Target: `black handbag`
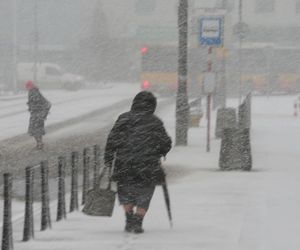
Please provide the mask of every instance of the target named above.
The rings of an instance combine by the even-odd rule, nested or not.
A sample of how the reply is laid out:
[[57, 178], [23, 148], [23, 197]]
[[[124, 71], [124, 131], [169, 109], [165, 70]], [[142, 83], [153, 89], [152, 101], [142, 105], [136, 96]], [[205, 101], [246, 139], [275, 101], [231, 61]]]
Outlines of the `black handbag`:
[[104, 175], [105, 169], [99, 177], [97, 183], [96, 188], [94, 189], [89, 190], [86, 197], [86, 201], [83, 209], [82, 212], [87, 215], [94, 216], [104, 216], [111, 217], [113, 212], [115, 201], [116, 192], [112, 190], [111, 189], [111, 180], [109, 179], [107, 188], [103, 189], [100, 188], [100, 182], [102, 178]]

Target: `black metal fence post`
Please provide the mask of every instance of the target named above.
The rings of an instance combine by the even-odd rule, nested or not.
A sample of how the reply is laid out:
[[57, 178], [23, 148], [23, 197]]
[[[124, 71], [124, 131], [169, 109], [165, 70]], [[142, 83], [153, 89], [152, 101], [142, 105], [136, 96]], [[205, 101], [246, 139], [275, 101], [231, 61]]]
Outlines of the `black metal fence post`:
[[48, 179], [49, 173], [48, 162], [46, 161], [42, 161], [41, 164], [41, 203], [42, 201], [41, 210], [41, 231], [43, 231], [47, 229], [47, 228], [51, 228], [50, 208], [49, 203], [49, 188]]
[[98, 145], [94, 145], [94, 170], [93, 183], [94, 189], [96, 188], [97, 184], [97, 180], [99, 175], [100, 165], [100, 146]]
[[28, 241], [33, 238], [34, 238], [34, 227], [33, 208], [33, 182], [34, 174], [33, 167], [27, 167], [26, 170], [26, 179], [25, 208], [24, 228], [23, 235], [23, 241]]
[[4, 181], [4, 194], [3, 192], [4, 198], [4, 211], [3, 215], [2, 242], [2, 250], [13, 250], [13, 240], [12, 223], [11, 218], [12, 220], [12, 204], [11, 206], [12, 200], [12, 176], [10, 173], [6, 173], [3, 175]]
[[83, 152], [83, 182], [82, 199], [82, 205], [84, 205], [86, 200], [86, 195], [88, 191], [89, 187], [89, 174], [90, 176], [89, 169], [90, 161], [89, 152], [89, 148], [85, 148]]
[[70, 208], [70, 212], [72, 212], [76, 210], [78, 210], [79, 205], [78, 202], [78, 152], [72, 152], [71, 159], [72, 174], [71, 185], [71, 191]]
[[66, 158], [64, 157], [59, 157], [58, 160], [58, 196], [57, 215], [57, 221], [59, 221], [66, 218], [66, 214], [65, 197], [65, 174]]

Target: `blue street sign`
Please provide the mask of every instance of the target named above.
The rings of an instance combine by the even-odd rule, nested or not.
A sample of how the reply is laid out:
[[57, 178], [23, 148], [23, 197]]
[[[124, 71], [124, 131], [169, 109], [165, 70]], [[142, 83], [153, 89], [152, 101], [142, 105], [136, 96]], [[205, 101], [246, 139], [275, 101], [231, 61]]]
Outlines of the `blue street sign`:
[[199, 41], [201, 45], [208, 46], [214, 46], [218, 47], [223, 45], [223, 17], [217, 17], [211, 16], [213, 17], [204, 17], [200, 18], [200, 32]]

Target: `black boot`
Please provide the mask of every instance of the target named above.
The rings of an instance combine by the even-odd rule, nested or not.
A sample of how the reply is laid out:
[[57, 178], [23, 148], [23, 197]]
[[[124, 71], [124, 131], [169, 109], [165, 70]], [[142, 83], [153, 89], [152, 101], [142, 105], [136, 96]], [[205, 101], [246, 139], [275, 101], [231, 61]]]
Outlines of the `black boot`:
[[126, 212], [126, 219], [125, 232], [133, 232], [134, 228], [134, 222], [135, 224], [134, 216], [133, 212]]
[[133, 232], [137, 234], [143, 233], [144, 231], [143, 227], [142, 229], [143, 217], [137, 214], [135, 214], [134, 217], [134, 227]]

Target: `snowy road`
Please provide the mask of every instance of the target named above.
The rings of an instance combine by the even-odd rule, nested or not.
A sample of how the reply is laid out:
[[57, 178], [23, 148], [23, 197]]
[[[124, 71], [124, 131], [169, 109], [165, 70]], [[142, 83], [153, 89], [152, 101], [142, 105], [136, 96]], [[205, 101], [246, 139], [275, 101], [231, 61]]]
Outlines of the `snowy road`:
[[[139, 90], [139, 86], [130, 84], [117, 84], [102, 89], [88, 90], [83, 90], [75, 92], [65, 91], [43, 91], [44, 96], [52, 103], [52, 107], [46, 123], [47, 126], [65, 121], [85, 114], [98, 109], [107, 107], [120, 101], [133, 97]], [[26, 104], [27, 100], [26, 95], [16, 99], [10, 99], [2, 97], [0, 99], [0, 140], [7, 139], [21, 134], [25, 134], [27, 131], [29, 116]]]
[[82, 150], [85, 145], [102, 144], [103, 136], [107, 133], [105, 128], [110, 125], [120, 112], [129, 106], [131, 97], [138, 91], [137, 87], [131, 86], [125, 84], [117, 87], [111, 85], [111, 88], [95, 90], [86, 90], [78, 92], [45, 91], [45, 95], [52, 103], [52, 109], [46, 124], [45, 151], [37, 151], [34, 147], [34, 140], [26, 134], [29, 116], [28, 112], [25, 109], [27, 100], [25, 96], [14, 100], [0, 99], [0, 127], [1, 131], [0, 158], [1, 172], [9, 171], [19, 175], [16, 171], [23, 170], [26, 166], [38, 164], [40, 160], [48, 158], [50, 162], [56, 162], [56, 158], [62, 153], [68, 154], [72, 151], [77, 150]]
[[[174, 228], [170, 230], [160, 187], [156, 190], [151, 207], [144, 224], [146, 231], [143, 235], [128, 235], [123, 233], [123, 211], [116, 205], [113, 217], [107, 218], [87, 217], [79, 212], [68, 215], [66, 222], [54, 223], [52, 231], [36, 233], [35, 240], [28, 243], [16, 242], [15, 249], [29, 250], [80, 250], [84, 249], [129, 250], [150, 250], [154, 249], [167, 250], [200, 250], [300, 250], [300, 233], [300, 198], [299, 194], [300, 186], [299, 178], [300, 174], [299, 162], [300, 142], [300, 119], [292, 116], [293, 97], [275, 97], [267, 98], [255, 97], [253, 101], [253, 117], [252, 146], [254, 161], [254, 169], [251, 173], [237, 172], [222, 172], [218, 171], [219, 140], [212, 141], [212, 150], [210, 154], [205, 153], [205, 129], [203, 122], [201, 128], [190, 129], [190, 136], [189, 147], [173, 149], [166, 162], [167, 168], [175, 168], [176, 178], [171, 178], [170, 188], [174, 220]], [[174, 135], [174, 107], [161, 114], [170, 133]], [[16, 228], [15, 238], [20, 239], [21, 231]]]
[[[116, 88], [96, 90], [90, 90], [78, 92], [68, 92], [50, 91], [45, 93], [46, 97], [52, 101], [52, 108], [47, 123], [45, 140], [45, 147], [43, 151], [36, 150], [34, 140], [26, 134], [17, 134], [20, 130], [24, 131], [27, 127], [27, 121], [29, 116], [27, 111], [22, 111], [26, 105], [26, 98], [8, 101], [2, 101], [3, 106], [0, 110], [0, 121], [7, 121], [0, 125], [4, 132], [11, 129], [11, 135], [16, 135], [11, 138], [5, 139], [1, 141], [0, 149], [1, 155], [0, 161], [1, 173], [6, 171], [13, 172], [17, 176], [24, 175], [24, 167], [32, 165], [37, 165], [41, 160], [48, 159], [50, 166], [53, 166], [54, 171], [50, 171], [50, 175], [56, 174], [56, 169], [57, 157], [63, 155], [69, 157], [72, 151], [77, 151], [81, 152], [85, 146], [91, 147], [96, 144], [103, 146], [107, 133], [112, 124], [120, 113], [129, 110], [132, 98], [139, 91], [134, 87], [126, 85]], [[158, 98], [160, 110], [174, 101], [173, 99], [167, 98], [162, 99]], [[9, 127], [15, 120], [18, 127]], [[2, 133], [3, 138], [9, 134]], [[15, 110], [11, 111], [13, 106]]]

